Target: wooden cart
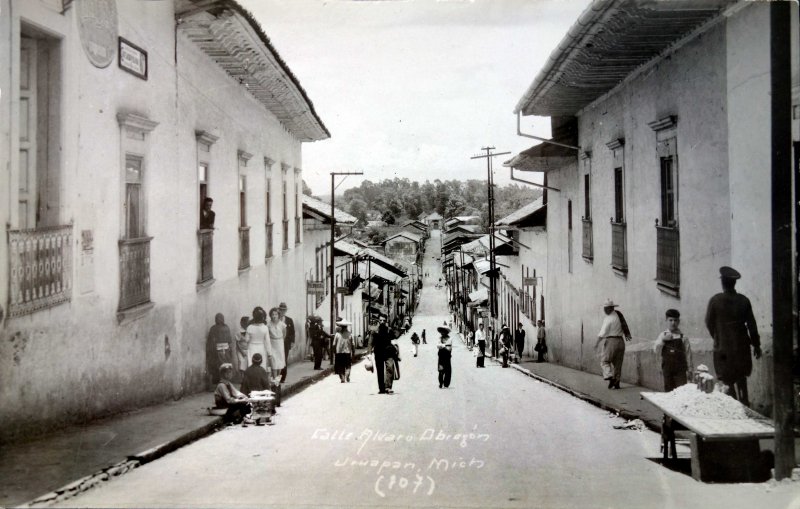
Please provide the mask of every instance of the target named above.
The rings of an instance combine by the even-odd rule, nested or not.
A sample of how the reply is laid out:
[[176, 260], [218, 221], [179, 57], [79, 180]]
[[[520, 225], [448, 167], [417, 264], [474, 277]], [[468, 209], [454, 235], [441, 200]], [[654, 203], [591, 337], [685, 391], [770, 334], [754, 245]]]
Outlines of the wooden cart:
[[[686, 428], [691, 448], [691, 465], [692, 477], [699, 481], [710, 482], [761, 482], [769, 478], [769, 468], [759, 447], [759, 439], [767, 439], [774, 438], [774, 429], [772, 421], [748, 409], [749, 417], [742, 419], [706, 418], [682, 415], [669, 406], [669, 399], [665, 393], [642, 392], [641, 396], [664, 412], [666, 416]], [[664, 443], [665, 451], [668, 444]]]

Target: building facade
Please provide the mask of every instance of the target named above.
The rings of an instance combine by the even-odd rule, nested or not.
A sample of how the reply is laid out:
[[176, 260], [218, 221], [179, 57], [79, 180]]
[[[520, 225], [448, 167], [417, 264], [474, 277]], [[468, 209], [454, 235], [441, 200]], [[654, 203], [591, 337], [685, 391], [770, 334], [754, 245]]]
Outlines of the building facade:
[[[0, 64], [11, 72], [0, 77], [0, 110], [0, 179], [15, 184], [0, 189], [0, 228], [5, 241], [0, 244], [0, 303], [3, 319], [0, 331], [0, 426], [4, 438], [33, 433], [191, 394], [206, 387], [205, 341], [216, 313], [222, 313], [233, 330], [238, 330], [239, 316], [250, 315], [255, 306], [271, 307], [287, 302], [289, 315], [302, 324], [305, 306], [304, 281], [301, 217], [301, 144], [330, 137], [307, 96], [254, 20], [234, 2], [116, 2], [112, 0], [87, 0], [79, 2], [3, 0], [0, 4]], [[302, 326], [290, 359], [305, 357]], [[200, 211], [205, 198], [213, 198], [214, 221]]]

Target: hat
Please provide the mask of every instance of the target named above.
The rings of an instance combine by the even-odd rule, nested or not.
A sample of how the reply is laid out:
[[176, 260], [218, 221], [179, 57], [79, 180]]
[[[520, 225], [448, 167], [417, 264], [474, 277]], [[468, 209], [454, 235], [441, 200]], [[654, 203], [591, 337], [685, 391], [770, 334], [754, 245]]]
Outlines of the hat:
[[449, 334], [451, 330], [449, 327], [444, 326], [440, 326], [436, 328], [438, 332], [443, 335], [449, 335]]
[[668, 309], [666, 312], [666, 317], [669, 318], [680, 318], [680, 313], [678, 310], [674, 309]]
[[351, 326], [352, 324], [353, 323], [345, 319], [341, 319], [335, 322], [337, 326]]
[[255, 364], [261, 364], [263, 360], [263, 358], [261, 354], [259, 353], [255, 353], [252, 358], [252, 362]]
[[308, 320], [312, 323], [319, 323], [323, 322], [323, 320], [320, 316], [312, 315], [308, 317]]
[[231, 370], [233, 369], [233, 365], [230, 363], [224, 363], [220, 365], [219, 369], [220, 373], [221, 373], [226, 370]]
[[281, 302], [278, 307], [279, 309], [283, 310], [287, 310], [288, 308], [285, 302]]
[[604, 308], [609, 307], [618, 307], [618, 304], [615, 304], [612, 299], [608, 298], [603, 305]]
[[723, 266], [719, 268], [720, 277], [724, 278], [733, 279], [741, 279], [741, 274], [733, 268], [727, 266]]

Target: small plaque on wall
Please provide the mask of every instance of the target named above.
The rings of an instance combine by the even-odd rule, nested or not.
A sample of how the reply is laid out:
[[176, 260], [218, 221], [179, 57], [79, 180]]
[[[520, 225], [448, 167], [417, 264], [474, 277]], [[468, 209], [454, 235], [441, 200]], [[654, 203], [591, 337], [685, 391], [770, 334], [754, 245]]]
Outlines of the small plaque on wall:
[[148, 79], [148, 67], [147, 52], [124, 38], [119, 37], [119, 67], [124, 70], [144, 80]]

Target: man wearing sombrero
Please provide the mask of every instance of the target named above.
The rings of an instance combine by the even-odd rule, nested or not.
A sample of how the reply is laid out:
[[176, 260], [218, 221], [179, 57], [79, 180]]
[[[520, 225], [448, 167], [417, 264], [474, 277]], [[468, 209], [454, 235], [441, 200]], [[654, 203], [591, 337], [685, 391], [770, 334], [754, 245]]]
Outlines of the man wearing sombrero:
[[599, 333], [595, 349], [603, 342], [603, 348], [600, 362], [604, 380], [608, 380], [608, 389], [619, 389], [625, 349], [625, 341], [630, 341], [631, 335], [623, 315], [615, 309], [618, 305], [614, 303], [611, 299], [607, 299], [603, 306], [605, 317]]

